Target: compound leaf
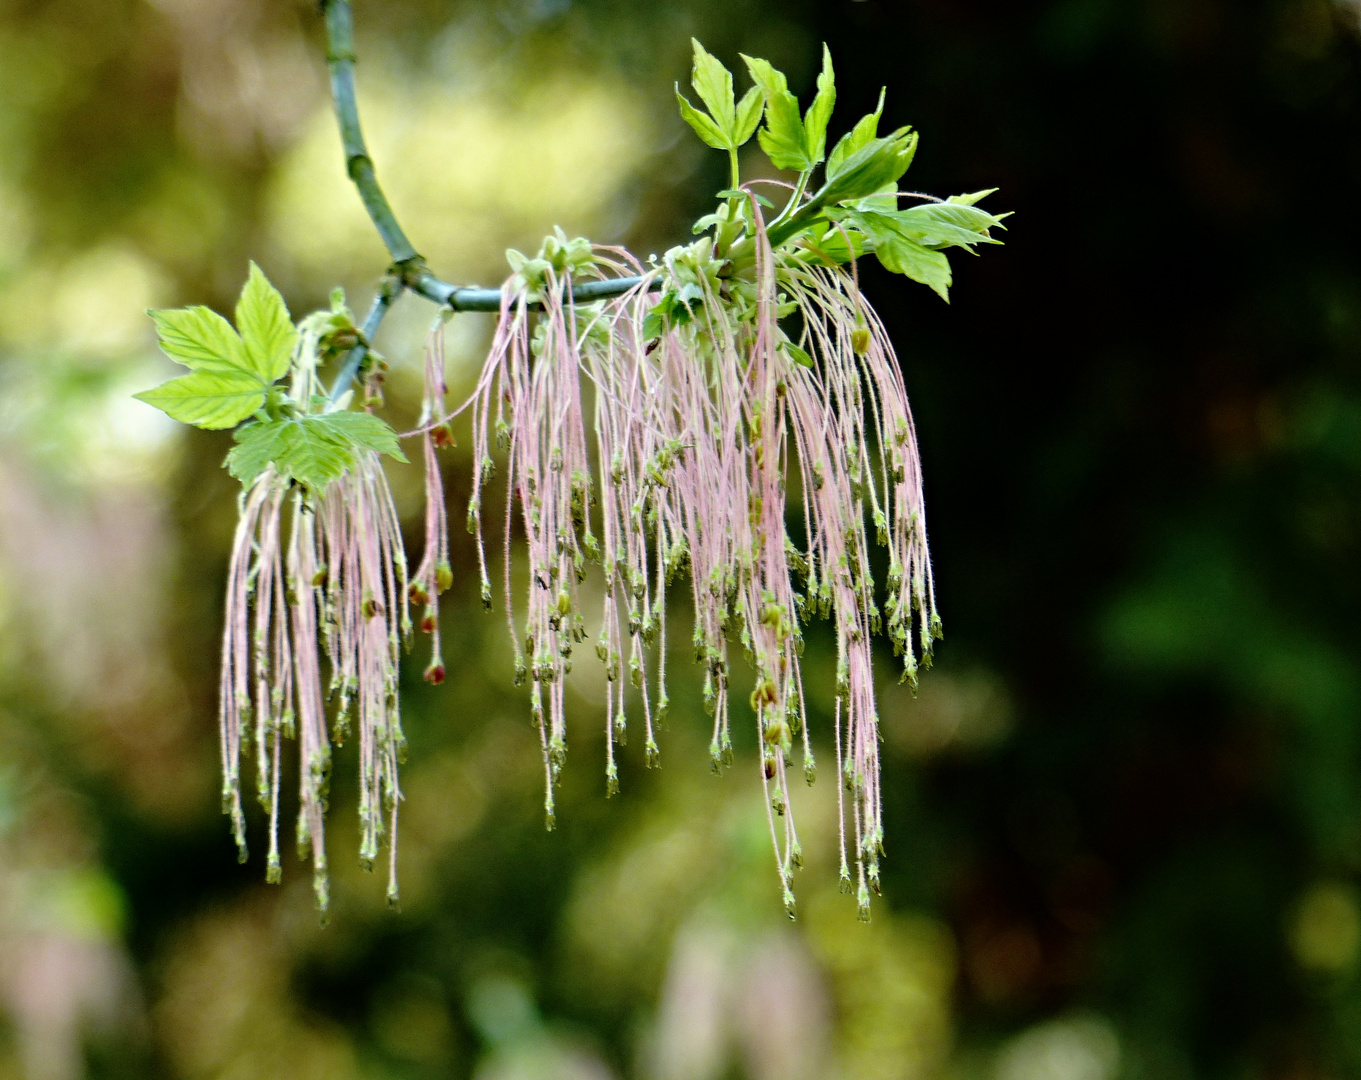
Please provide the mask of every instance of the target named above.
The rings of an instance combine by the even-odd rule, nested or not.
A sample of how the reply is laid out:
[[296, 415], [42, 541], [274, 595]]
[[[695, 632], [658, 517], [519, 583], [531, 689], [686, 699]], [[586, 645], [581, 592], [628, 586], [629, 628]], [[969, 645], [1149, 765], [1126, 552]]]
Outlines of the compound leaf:
[[889, 136], [872, 139], [840, 161], [837, 169], [829, 171], [827, 181], [814, 198], [818, 203], [825, 206], [866, 197], [881, 191], [887, 186], [895, 183], [909, 167], [916, 151], [918, 135], [905, 126]]
[[840, 265], [863, 255], [866, 250], [866, 236], [861, 232], [852, 228], [832, 227], [819, 240], [811, 236], [805, 236], [802, 242], [809, 253], [821, 263], [827, 265]]
[[381, 419], [369, 413], [339, 411], [263, 421], [244, 426], [235, 436], [238, 444], [227, 454], [226, 465], [230, 473], [248, 487], [272, 464], [278, 474], [318, 492], [339, 478], [354, 465], [356, 451], [370, 450], [389, 455], [405, 463], [407, 459], [400, 450], [396, 433]]
[[947, 257], [938, 251], [930, 250], [906, 238], [896, 237], [881, 245], [876, 239], [874, 252], [886, 269], [906, 276], [929, 287], [948, 303], [948, 291], [953, 279]]
[[753, 80], [761, 89], [767, 98], [779, 93], [787, 92], [787, 80], [784, 74], [776, 69], [766, 60], [740, 54]]
[[776, 167], [802, 172], [816, 164], [808, 152], [806, 137], [796, 98], [786, 90], [774, 95], [767, 94], [765, 112], [766, 125], [757, 135], [762, 148]]
[[779, 168], [803, 171], [813, 164], [808, 155], [803, 122], [799, 111], [797, 99], [788, 90], [786, 77], [767, 61], [742, 54], [743, 59], [753, 80], [764, 95], [766, 124], [757, 137], [770, 160]]
[[972, 193], [950, 196], [946, 201], [953, 204], [974, 205], [984, 198], [994, 193], [1000, 189], [992, 188]]
[[321, 491], [354, 464], [353, 448], [346, 439], [329, 425], [318, 422], [322, 417], [314, 415], [284, 421], [277, 437], [275, 467], [280, 474], [291, 478], [315, 491]]
[[881, 264], [891, 272], [900, 273], [914, 280], [927, 285], [948, 302], [948, 291], [952, 281], [951, 270], [946, 256], [939, 252], [925, 247], [904, 233], [898, 214], [852, 210], [847, 215], [868, 237]]

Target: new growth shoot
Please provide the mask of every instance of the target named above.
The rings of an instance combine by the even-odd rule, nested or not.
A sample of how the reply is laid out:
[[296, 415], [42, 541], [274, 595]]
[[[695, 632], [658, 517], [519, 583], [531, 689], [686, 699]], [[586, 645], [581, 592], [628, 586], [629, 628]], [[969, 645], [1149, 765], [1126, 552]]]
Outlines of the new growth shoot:
[[[490, 352], [469, 401], [476, 466], [466, 524], [475, 538], [483, 604], [495, 606], [484, 513], [500, 457], [507, 477], [498, 516], [504, 549], [498, 575], [517, 666], [542, 743], [547, 826], [566, 753], [564, 680], [581, 653], [594, 651], [609, 680], [605, 725], [607, 795], [619, 790], [616, 748], [640, 725], [647, 765], [658, 763], [657, 725], [667, 716], [667, 611], [687, 595], [716, 772], [733, 763], [731, 724], [753, 722], [781, 895], [794, 915], [793, 872], [803, 863], [792, 799], [798, 773], [811, 784], [816, 773], [801, 666], [806, 628], [815, 617], [829, 620], [836, 636], [836, 701], [832, 722], [841, 817], [840, 881], [867, 918], [884, 848], [872, 637], [886, 635], [914, 687], [939, 635], [914, 425], [897, 359], [882, 323], [859, 289], [855, 260], [868, 256], [947, 297], [951, 279], [945, 250], [991, 243], [1003, 217], [978, 208], [987, 191], [938, 200], [897, 190], [918, 146], [909, 127], [879, 134], [884, 99], [828, 149], [836, 86], [829, 53], [806, 111], [769, 62], [743, 57], [753, 86], [737, 100], [731, 73], [695, 41], [692, 85], [703, 111], [677, 92], [682, 115], [705, 143], [729, 155], [730, 185], [694, 227], [697, 239], [645, 264], [624, 250], [554, 233], [533, 257], [510, 251], [511, 276], [494, 297], [499, 317]], [[192, 372], [141, 396], [179, 419], [206, 427], [240, 427], [226, 465], [245, 485], [228, 586], [221, 706], [225, 804], [245, 858], [240, 758], [254, 754], [258, 797], [270, 814], [269, 881], [277, 880], [280, 740], [300, 740], [299, 847], [313, 862], [319, 904], [326, 904], [323, 828], [332, 745], [358, 731], [362, 862], [371, 866], [388, 841], [389, 897], [396, 903], [397, 766], [405, 751], [396, 688], [399, 653], [414, 631], [408, 603], [435, 644], [425, 678], [442, 682], [437, 599], [453, 578], [437, 447], [452, 441], [439, 332], [428, 345], [419, 436], [427, 483], [425, 553], [411, 576], [379, 455], [404, 460], [394, 431], [375, 415], [383, 364], [367, 347], [379, 318], [403, 287], [435, 298], [448, 310], [487, 306], [485, 296], [434, 280], [418, 256], [391, 248], [395, 264], [372, 316], [358, 328], [340, 298], [294, 328], [278, 295], [253, 266], [233, 328], [205, 308], [155, 313], [164, 349]], [[355, 115], [347, 3], [326, 5], [336, 97], [348, 153], [363, 152]], [[798, 176], [791, 186], [742, 182], [737, 151], [754, 135], [773, 164]], [[528, 539], [528, 582], [516, 590], [509, 550], [514, 521]], [[754, 688], [746, 705], [730, 700], [735, 653], [754, 668]], [[601, 611], [587, 613], [581, 585], [594, 565], [604, 584]], [[335, 357], [342, 376], [330, 395], [322, 392], [317, 370]], [[871, 542], [887, 549], [887, 576], [880, 586], [871, 573]], [[384, 201], [368, 162], [366, 205]], [[356, 376], [365, 391], [361, 412], [348, 385]], [[405, 241], [389, 210], [379, 224]]]

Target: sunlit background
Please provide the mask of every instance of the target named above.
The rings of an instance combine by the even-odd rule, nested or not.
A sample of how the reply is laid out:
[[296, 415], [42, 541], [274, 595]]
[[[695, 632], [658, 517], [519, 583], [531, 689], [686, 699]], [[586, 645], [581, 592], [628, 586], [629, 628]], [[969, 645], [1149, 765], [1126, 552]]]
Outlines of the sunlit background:
[[[498, 284], [507, 246], [533, 248], [553, 224], [648, 255], [684, 241], [726, 168], [675, 116], [671, 83], [686, 79], [692, 33], [735, 67], [738, 51], [771, 57], [806, 94], [824, 39], [838, 64], [838, 132], [889, 89], [887, 120], [923, 131], [912, 184], [942, 194], [999, 185], [995, 209], [1017, 209], [1006, 247], [960, 258], [950, 307], [919, 286], [868, 271], [865, 287], [897, 339], [920, 430], [946, 639], [916, 699], [884, 672], [886, 891], [867, 926], [835, 886], [836, 791], [829, 775], [807, 792], [798, 921], [781, 907], [753, 757], [713, 778], [699, 693], [679, 648], [660, 771], [645, 771], [637, 739], [624, 753], [621, 796], [604, 799], [601, 675], [583, 663], [568, 687], [572, 748], [553, 834], [543, 831], [538, 748], [499, 619], [481, 614], [469, 538], [454, 529], [455, 588], [443, 614], [449, 682], [432, 690], [413, 663], [403, 695], [413, 750], [404, 775], [400, 915], [357, 864], [352, 748], [339, 752], [331, 834], [332, 922], [318, 926], [307, 871], [286, 854], [282, 887], [265, 886], [262, 862], [239, 867], [219, 808], [215, 722], [219, 612], [238, 487], [219, 466], [230, 437], [181, 428], [129, 396], [171, 374], [143, 311], [201, 301], [226, 311], [254, 257], [302, 315], [340, 284], [362, 310], [386, 259], [344, 174], [328, 101], [317, 5], [299, 0], [0, 0], [0, 1078], [464, 1078], [488, 1080], [1338, 1080], [1361, 1076], [1361, 231], [1361, 57], [1356, 4], [1315, 0], [686, 0], [356, 0], [361, 106], [379, 173], [412, 240], [445, 279]], [[381, 332], [399, 422], [417, 407], [419, 350], [434, 309], [407, 297]], [[458, 316], [447, 329], [453, 390], [466, 389], [490, 330], [485, 316]], [[833, 673], [825, 636], [812, 633], [806, 660], [814, 728], [826, 748]], [[420, 477], [395, 466], [390, 477], [418, 553]], [[471, 460], [459, 449], [445, 459], [454, 520], [461, 523]]]

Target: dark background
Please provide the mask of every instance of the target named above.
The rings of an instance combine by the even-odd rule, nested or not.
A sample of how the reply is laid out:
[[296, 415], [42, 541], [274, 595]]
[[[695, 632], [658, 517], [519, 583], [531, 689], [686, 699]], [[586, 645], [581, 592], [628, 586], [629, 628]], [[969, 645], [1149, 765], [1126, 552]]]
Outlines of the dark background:
[[[225, 312], [254, 257], [302, 314], [340, 282], [362, 307], [385, 262], [344, 178], [327, 108], [318, 17], [311, 5], [261, 0], [0, 0], [0, 1078], [143, 1077], [990, 1078], [1020, 1080], [1361, 1077], [1361, 638], [1361, 281], [1353, 193], [1361, 187], [1361, 56], [1354, 5], [1324, 0], [1113, 0], [777, 3], [357, 0], [361, 100], [376, 160], [409, 233], [444, 277], [495, 283], [504, 246], [532, 247], [553, 223], [647, 253], [684, 241], [726, 169], [675, 117], [670, 84], [687, 79], [691, 33], [737, 70], [739, 51], [770, 57], [806, 98], [823, 40], [838, 67], [837, 135], [889, 88], [885, 122], [922, 132], [908, 185], [941, 195], [998, 186], [989, 206], [1017, 211], [1003, 246], [956, 258], [952, 302], [866, 266], [864, 286], [897, 341], [920, 436], [945, 641], [917, 700], [885, 682], [886, 893], [866, 927], [835, 887], [831, 782], [809, 792], [810, 864], [800, 877], [800, 921], [783, 919], [750, 757], [717, 781], [707, 774], [707, 728], [684, 649], [673, 659], [673, 715], [656, 774], [629, 744], [620, 799], [603, 799], [599, 680], [584, 676], [571, 697], [573, 747], [554, 834], [542, 832], [536, 738], [510, 674], [502, 620], [480, 615], [471, 543], [460, 527], [471, 461], [465, 448], [447, 458], [457, 581], [444, 618], [449, 683], [433, 691], [409, 673], [403, 914], [383, 910], [382, 885], [353, 869], [353, 760], [340, 753], [331, 838], [334, 918], [317, 928], [305, 869], [286, 859], [283, 888], [266, 888], [260, 864], [238, 867], [217, 802], [215, 719], [218, 617], [235, 504], [222, 435], [174, 430], [127, 396], [166, 375], [142, 308], [205, 301]], [[393, 413], [410, 417], [428, 305], [409, 298], [379, 344], [394, 362]], [[450, 329], [451, 383], [466, 387], [488, 326], [465, 315]], [[832, 660], [815, 635], [806, 658], [816, 731], [826, 732]], [[418, 553], [420, 480], [397, 468], [391, 477]]]

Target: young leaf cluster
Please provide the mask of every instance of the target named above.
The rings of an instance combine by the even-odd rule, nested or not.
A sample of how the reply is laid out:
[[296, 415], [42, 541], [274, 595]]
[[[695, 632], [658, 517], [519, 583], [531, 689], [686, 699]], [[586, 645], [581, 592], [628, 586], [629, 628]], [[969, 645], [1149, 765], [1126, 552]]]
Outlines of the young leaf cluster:
[[[308, 317], [296, 328], [280, 294], [253, 261], [235, 310], [236, 326], [205, 306], [150, 312], [163, 350], [171, 358], [191, 371], [136, 396], [179, 421], [209, 430], [239, 427], [225, 467], [248, 488], [271, 464], [278, 474], [318, 493], [353, 466], [357, 451], [370, 450], [405, 461], [391, 426], [373, 414], [335, 409], [318, 388], [316, 366], [362, 340], [342, 296], [333, 296], [331, 309]], [[291, 372], [293, 377], [287, 389], [278, 383]]]
[[[754, 203], [774, 207], [753, 189], [740, 187], [737, 151], [754, 133], [772, 165], [799, 174], [784, 208], [765, 224], [772, 248], [807, 265], [836, 266], [871, 253], [889, 270], [926, 285], [947, 301], [952, 277], [946, 250], [957, 247], [972, 253], [978, 244], [1000, 243], [991, 233], [1009, 215], [988, 213], [976, 204], [992, 191], [955, 196], [942, 202], [898, 191], [898, 183], [915, 157], [919, 135], [907, 126], [879, 135], [884, 103], [883, 92], [874, 111], [860, 118], [828, 151], [828, 130], [836, 98], [833, 64], [826, 46], [813, 100], [803, 111], [784, 74], [764, 59], [742, 56], [753, 85], [739, 102], [735, 97], [732, 72], [694, 40], [693, 87], [708, 111], [700, 112], [676, 89], [682, 116], [706, 144], [730, 153], [733, 185], [718, 195], [727, 202], [696, 222], [695, 232], [714, 230], [705, 252], [695, 245], [686, 250], [690, 262], [702, 257], [716, 264], [710, 276], [729, 282], [750, 279], [754, 271]], [[692, 305], [682, 285], [664, 295], [649, 330], [685, 322]], [[812, 184], [819, 166], [823, 171], [821, 185]], [[911, 198], [919, 204], [902, 207], [900, 201]], [[677, 248], [665, 260], [673, 265]]]

